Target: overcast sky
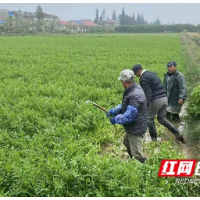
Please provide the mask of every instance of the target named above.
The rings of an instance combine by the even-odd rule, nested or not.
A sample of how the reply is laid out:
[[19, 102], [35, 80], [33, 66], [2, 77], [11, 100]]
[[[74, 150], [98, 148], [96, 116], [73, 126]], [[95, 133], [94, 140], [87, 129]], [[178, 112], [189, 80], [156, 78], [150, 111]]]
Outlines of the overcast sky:
[[[73, 1], [77, 3], [64, 3], [58, 0], [59, 3], [47, 3], [44, 1], [39, 1], [42, 3], [35, 3], [34, 1], [30, 1], [33, 3], [23, 3], [23, 1], [16, 1], [22, 3], [12, 3], [13, 1], [6, 0], [10, 3], [0, 3], [0, 9], [6, 9], [11, 11], [15, 10], [16, 11], [20, 10], [23, 12], [35, 12], [38, 5], [40, 4], [44, 12], [49, 14], [53, 14], [57, 16], [62, 20], [70, 20], [89, 19], [93, 21], [95, 17], [95, 13], [98, 7], [100, 15], [103, 9], [107, 10], [106, 11], [106, 17], [111, 18], [114, 9], [117, 16], [122, 13], [122, 7], [125, 11], [125, 14], [131, 16], [135, 13], [136, 17], [138, 13], [144, 14], [144, 18], [148, 23], [152, 22], [158, 18], [160, 19], [161, 23], [165, 24], [172, 23], [183, 23], [200, 24], [200, 3], [181, 3], [176, 1], [167, 1], [171, 3], [144, 3], [146, 2], [144, 0], [143, 3], [130, 3], [126, 1], [128, 3], [115, 3], [111, 1], [101, 1], [102, 3], [91, 3], [88, 1], [84, 1]], [[194, 2], [193, 0], [189, 2]], [[104, 3], [106, 2], [111, 2], [109, 3]], [[173, 2], [178, 2], [176, 3], [172, 3]], [[52, 2], [56, 2], [55, 0]], [[47, 1], [48, 2], [52, 1]]]

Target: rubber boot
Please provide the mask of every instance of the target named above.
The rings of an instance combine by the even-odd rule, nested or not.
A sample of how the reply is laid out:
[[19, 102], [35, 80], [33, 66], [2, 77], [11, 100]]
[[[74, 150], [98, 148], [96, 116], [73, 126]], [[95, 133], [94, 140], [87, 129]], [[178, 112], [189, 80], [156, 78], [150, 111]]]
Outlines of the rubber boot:
[[136, 157], [136, 159], [141, 163], [145, 163], [146, 159], [145, 156], [144, 158], [137, 159]]
[[133, 155], [132, 157], [130, 149], [127, 148], [127, 151], [131, 159], [132, 159]]
[[152, 141], [157, 141], [157, 136], [155, 124], [151, 123], [153, 124], [148, 124], [149, 132], [149, 133], [151, 137]]
[[175, 134], [176, 140], [177, 140], [185, 144], [187, 143], [185, 141], [183, 135], [177, 134]]

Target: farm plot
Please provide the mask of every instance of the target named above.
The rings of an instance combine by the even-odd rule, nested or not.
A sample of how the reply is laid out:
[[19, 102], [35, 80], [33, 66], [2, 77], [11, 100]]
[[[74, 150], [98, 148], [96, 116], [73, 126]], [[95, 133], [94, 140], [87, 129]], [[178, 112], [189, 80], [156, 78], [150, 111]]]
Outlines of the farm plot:
[[[147, 164], [143, 165], [133, 160], [123, 161], [117, 155], [113, 154], [102, 156], [101, 147], [109, 143], [115, 143], [119, 138], [123, 130], [119, 125], [117, 128], [119, 132], [115, 133], [113, 126], [111, 126], [104, 113], [91, 105], [85, 103], [88, 99], [108, 109], [120, 103], [123, 91], [122, 84], [116, 80], [121, 70], [126, 69], [131, 69], [134, 64], [141, 63], [145, 69], [154, 71], [162, 78], [166, 70], [166, 63], [170, 60], [176, 60], [180, 70], [184, 71], [184, 59], [181, 55], [181, 48], [178, 34], [153, 34], [151, 35], [102, 35], [59, 37], [0, 37], [0, 46], [0, 69], [0, 153], [0, 195], [5, 196], [188, 196], [195, 195], [194, 190], [186, 185], [177, 185], [174, 178], [162, 179], [157, 177], [161, 159], [168, 158], [176, 159], [182, 157], [175, 151], [168, 151], [170, 144], [166, 143], [160, 145], [161, 152], [151, 156]], [[150, 144], [149, 151], [154, 148], [154, 144]]]

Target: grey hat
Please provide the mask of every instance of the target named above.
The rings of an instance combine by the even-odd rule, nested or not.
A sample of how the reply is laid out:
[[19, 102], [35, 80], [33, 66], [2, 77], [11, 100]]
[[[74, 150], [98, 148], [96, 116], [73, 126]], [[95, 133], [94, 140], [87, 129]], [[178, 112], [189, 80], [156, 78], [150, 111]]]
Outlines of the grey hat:
[[134, 72], [131, 70], [126, 69], [122, 71], [121, 70], [120, 77], [119, 75], [118, 80], [125, 81], [129, 81], [127, 82], [132, 81], [134, 80]]

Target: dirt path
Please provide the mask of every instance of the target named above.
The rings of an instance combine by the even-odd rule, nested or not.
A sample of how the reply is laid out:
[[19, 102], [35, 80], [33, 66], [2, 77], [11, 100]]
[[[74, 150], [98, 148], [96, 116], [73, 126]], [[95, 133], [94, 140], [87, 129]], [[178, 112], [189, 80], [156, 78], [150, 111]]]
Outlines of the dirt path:
[[[187, 112], [186, 107], [187, 109], [187, 103], [184, 105], [180, 114], [182, 122], [178, 124], [174, 124], [179, 130], [181, 134], [183, 134], [184, 137], [186, 141], [186, 144], [182, 144], [176, 141], [174, 135], [170, 132], [164, 128], [165, 129], [161, 128], [162, 132], [160, 136], [161, 137], [157, 139], [160, 141], [172, 141], [172, 146], [178, 146], [178, 150], [180, 154], [183, 154], [186, 159], [195, 159], [200, 160], [200, 153], [199, 155], [200, 149], [200, 145], [195, 143], [195, 141], [191, 141], [189, 138], [185, 116], [187, 116]], [[187, 33], [182, 35], [181, 40], [181, 41], [185, 47], [186, 55], [188, 62], [188, 66], [195, 65], [195, 67], [200, 67], [200, 33]], [[147, 143], [151, 142], [151, 138], [147, 132], [145, 139], [145, 143]], [[200, 76], [200, 75], [196, 74], [195, 75], [194, 79], [200, 82]], [[158, 128], [161, 125], [157, 125]], [[191, 70], [191, 69], [192, 68], [188, 69]]]
[[[187, 104], [184, 104], [183, 106], [180, 114], [181, 122], [179, 123], [174, 124], [178, 129], [180, 132], [184, 137], [186, 141], [186, 144], [182, 144], [181, 142], [176, 141], [174, 135], [169, 131], [165, 128], [160, 125], [158, 123], [157, 126], [158, 130], [159, 129], [159, 125], [162, 130], [162, 132], [160, 137], [158, 137], [158, 142], [160, 141], [164, 142], [165, 141], [171, 141], [172, 145], [172, 147], [175, 146], [177, 146], [178, 151], [181, 155], [182, 153], [186, 159], [195, 159], [200, 160], [200, 154], [199, 156], [200, 148], [199, 144], [195, 144], [195, 142], [190, 141], [188, 137], [187, 136], [186, 124], [185, 119], [184, 119], [187, 114], [186, 107], [187, 109]], [[152, 142], [150, 136], [148, 132], [145, 135], [145, 143], [147, 143]], [[157, 151], [159, 151], [159, 149], [154, 150]], [[148, 157], [148, 153], [147, 151], [147, 155]]]

